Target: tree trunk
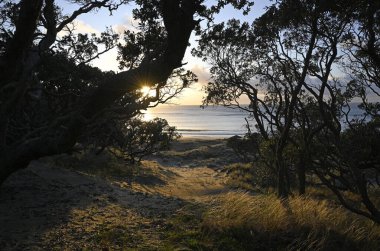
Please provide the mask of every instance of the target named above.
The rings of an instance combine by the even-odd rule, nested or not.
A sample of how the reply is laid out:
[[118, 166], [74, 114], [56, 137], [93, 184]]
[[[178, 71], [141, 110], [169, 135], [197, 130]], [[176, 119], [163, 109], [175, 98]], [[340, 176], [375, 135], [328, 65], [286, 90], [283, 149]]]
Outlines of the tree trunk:
[[2, 165], [0, 169], [0, 188], [5, 181], [13, 172], [9, 170], [9, 167], [5, 166], [2, 162]]
[[288, 192], [286, 178], [286, 170], [281, 156], [277, 156], [276, 159], [276, 164], [278, 172], [278, 197], [281, 198], [286, 199], [288, 196]]
[[299, 190], [299, 195], [303, 195], [305, 194], [306, 186], [306, 175], [305, 160], [304, 156], [301, 152], [301, 154], [299, 157], [299, 161], [297, 165], [297, 170]]

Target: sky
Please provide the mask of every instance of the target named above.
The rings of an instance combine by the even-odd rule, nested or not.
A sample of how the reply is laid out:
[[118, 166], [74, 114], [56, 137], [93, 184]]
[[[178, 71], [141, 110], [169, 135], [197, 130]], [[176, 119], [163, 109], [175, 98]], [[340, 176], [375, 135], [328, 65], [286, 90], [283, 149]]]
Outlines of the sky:
[[[75, 22], [77, 32], [88, 33], [99, 33], [103, 31], [108, 27], [112, 27], [117, 32], [121, 33], [126, 29], [134, 29], [133, 25], [136, 21], [132, 17], [132, 9], [135, 7], [132, 3], [127, 5], [124, 5], [110, 15], [108, 10], [103, 9], [79, 16]], [[192, 47], [196, 46], [196, 38], [193, 33], [190, 39], [191, 46], [187, 49], [183, 62], [187, 63], [184, 68], [191, 70], [198, 76], [199, 81], [183, 91], [178, 98], [171, 100], [171, 103], [183, 105], [201, 105], [203, 96], [205, 95], [202, 88], [206, 83], [210, 81], [209, 68], [208, 64], [197, 58], [193, 57], [190, 52]], [[264, 12], [266, 5], [270, 4], [269, 0], [257, 0], [252, 9], [250, 14], [246, 16], [242, 15], [241, 11], [234, 10], [232, 7], [228, 7], [222, 10], [216, 17], [215, 22], [221, 22], [232, 18], [236, 18], [245, 21], [251, 22], [258, 17]], [[112, 70], [116, 72], [120, 71], [118, 68], [118, 63], [116, 59], [117, 53], [115, 48], [94, 61], [93, 65], [103, 70]], [[77, 6], [73, 5], [67, 0], [56, 0], [57, 4], [63, 9], [63, 13], [68, 14], [76, 10]], [[208, 0], [207, 3], [212, 3], [216, 1]]]

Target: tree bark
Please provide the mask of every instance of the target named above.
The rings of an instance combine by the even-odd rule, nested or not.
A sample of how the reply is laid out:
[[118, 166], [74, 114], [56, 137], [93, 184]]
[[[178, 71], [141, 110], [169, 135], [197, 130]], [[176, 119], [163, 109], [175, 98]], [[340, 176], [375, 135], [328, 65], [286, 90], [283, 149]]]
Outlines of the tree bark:
[[317, 35], [318, 29], [317, 30], [318, 20], [318, 12], [315, 17], [313, 17], [312, 27], [310, 41], [309, 39], [307, 52], [303, 61], [303, 65], [302, 70], [300, 77], [297, 81], [297, 84], [291, 94], [290, 102], [286, 108], [287, 112], [285, 119], [285, 126], [281, 131], [280, 136], [277, 142], [276, 147], [275, 156], [276, 154], [276, 165], [278, 169], [279, 175], [279, 181], [278, 196], [281, 198], [286, 198], [288, 195], [286, 184], [286, 174], [287, 170], [283, 162], [283, 152], [289, 138], [290, 130], [293, 123], [295, 106], [299, 98], [299, 95], [304, 85], [308, 70], [312, 59], [312, 55], [315, 45], [317, 39]]
[[0, 68], [1, 78], [2, 78], [0, 87], [3, 87], [4, 83], [6, 84], [10, 81], [14, 81], [15, 79], [19, 79], [22, 74], [26, 58], [33, 41], [34, 35], [41, 12], [43, 0], [22, 0], [20, 3], [20, 8], [19, 17], [16, 23], [16, 29], [13, 37], [10, 43], [7, 45], [3, 60], [6, 63]]
[[305, 194], [306, 186], [306, 175], [305, 160], [304, 155], [301, 153], [299, 157], [299, 161], [297, 164], [297, 171], [299, 190], [299, 195], [303, 195]]
[[288, 198], [289, 192], [287, 188], [286, 175], [286, 169], [283, 162], [282, 157], [281, 155], [276, 157], [276, 164], [278, 172], [278, 197], [282, 199], [284, 199]]

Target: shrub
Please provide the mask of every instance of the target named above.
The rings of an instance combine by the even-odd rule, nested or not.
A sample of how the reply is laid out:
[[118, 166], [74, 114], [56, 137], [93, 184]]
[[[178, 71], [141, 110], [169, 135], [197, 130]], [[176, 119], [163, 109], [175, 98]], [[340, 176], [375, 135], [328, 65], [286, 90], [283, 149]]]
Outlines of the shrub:
[[156, 118], [150, 121], [145, 121], [135, 118], [128, 121], [111, 121], [102, 126], [98, 126], [95, 130], [91, 132], [91, 137], [86, 138], [86, 146], [90, 145], [98, 149], [98, 154], [105, 149], [107, 149], [116, 156], [125, 160], [131, 163], [140, 162], [144, 157], [160, 151], [169, 149], [171, 142], [179, 138], [180, 136], [175, 127], [169, 126], [168, 122], [164, 119]]
[[259, 141], [259, 136], [256, 132], [252, 134], [248, 134], [243, 137], [238, 136], [236, 135], [232, 137], [230, 137], [227, 141], [227, 147], [228, 147], [232, 148], [235, 153], [241, 160], [245, 162], [249, 162], [257, 159], [258, 155]]
[[237, 163], [226, 166], [224, 169], [228, 174], [229, 179], [227, 184], [234, 188], [239, 188], [247, 190], [258, 190], [267, 189], [275, 186], [276, 183], [275, 176], [271, 170], [264, 165], [258, 162], [259, 163]]
[[132, 163], [136, 162], [140, 162], [143, 157], [160, 151], [169, 149], [170, 144], [173, 140], [177, 139], [181, 136], [176, 132], [175, 127], [171, 127], [165, 119], [156, 118], [150, 121], [143, 121], [139, 119], [134, 119], [125, 124], [121, 125], [121, 137], [114, 139], [113, 147], [109, 149], [116, 155], [123, 158], [123, 159]]

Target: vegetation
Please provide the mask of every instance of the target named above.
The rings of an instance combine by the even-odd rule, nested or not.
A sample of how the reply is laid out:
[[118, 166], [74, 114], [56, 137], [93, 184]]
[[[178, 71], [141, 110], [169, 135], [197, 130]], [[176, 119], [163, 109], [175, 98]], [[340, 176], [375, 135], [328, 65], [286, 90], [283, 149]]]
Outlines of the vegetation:
[[241, 159], [244, 162], [256, 161], [257, 160], [257, 156], [259, 153], [259, 134], [255, 133], [256, 134], [248, 133], [245, 137], [235, 136], [229, 138], [227, 142], [227, 146], [233, 149], [233, 150]]
[[116, 156], [132, 164], [136, 162], [140, 162], [142, 158], [162, 150], [168, 150], [170, 146], [171, 142], [179, 138], [180, 134], [176, 132], [175, 127], [171, 127], [166, 120], [158, 118], [148, 121], [143, 121], [140, 119], [135, 118], [128, 121], [114, 121], [114, 123], [107, 122], [107, 125], [97, 126], [95, 130], [90, 130], [90, 133], [84, 136], [88, 140], [85, 140], [85, 144], [92, 147], [97, 148], [97, 154], [101, 153], [105, 148]]
[[[0, 2], [0, 77], [0, 120], [0, 184], [14, 172], [25, 167], [33, 160], [42, 157], [70, 151], [90, 125], [109, 116], [129, 119], [137, 115], [141, 109], [146, 109], [152, 102], [161, 103], [166, 101], [196, 79], [193, 73], [181, 69], [183, 57], [187, 48], [190, 35], [193, 30], [201, 32], [200, 17], [212, 21], [212, 16], [227, 4], [232, 4], [235, 8], [247, 11], [252, 4], [247, 1], [217, 1], [214, 6], [207, 7], [202, 1], [146, 1], [114, 0], [96, 1], [78, 0], [69, 2], [78, 8], [70, 14], [63, 15], [58, 3], [53, 0], [23, 0], [16, 2], [12, 0], [8, 0]], [[127, 41], [123, 44], [118, 43], [119, 36], [110, 30], [103, 32], [100, 36], [79, 34], [75, 32], [73, 23], [80, 15], [101, 9], [107, 9], [111, 14], [119, 7], [133, 2], [137, 5], [132, 16], [139, 21], [137, 31], [126, 31], [124, 37]], [[91, 61], [117, 46], [119, 50], [120, 73], [104, 72], [91, 66]], [[155, 90], [156, 96], [143, 96], [140, 90], [144, 85]]]
[[[377, 139], [379, 111], [378, 73], [380, 69], [379, 58], [380, 39], [378, 14], [380, 6], [373, 1], [336, 1], [329, 3], [322, 1], [300, 1], [284, 0], [271, 4], [265, 13], [251, 24], [234, 19], [214, 26], [206, 32], [202, 34], [198, 49], [193, 50], [193, 54], [201, 57], [212, 65], [211, 71], [212, 80], [206, 88], [207, 96], [204, 101], [205, 105], [212, 103], [236, 107], [249, 112], [261, 139], [255, 140], [250, 149], [257, 149], [261, 159], [268, 169], [273, 170], [277, 180], [277, 193], [280, 198], [287, 198], [292, 192], [296, 176], [299, 194], [306, 194], [306, 175], [315, 175], [334, 192], [343, 206], [380, 224], [380, 207], [375, 203], [376, 197], [372, 190], [380, 190], [380, 184], [374, 181], [380, 177], [377, 146], [365, 134]], [[360, 100], [361, 104], [356, 109], [361, 109], [361, 118], [351, 116], [354, 105], [353, 100]], [[354, 203], [343, 195], [346, 189], [358, 195], [358, 200]], [[242, 96], [247, 96], [250, 102], [248, 106], [241, 105], [238, 99]]]
[[236, 163], [229, 165], [225, 166], [224, 171], [228, 174], [228, 179], [227, 184], [233, 188], [242, 189], [249, 191], [264, 193], [269, 193], [267, 192], [272, 191], [272, 193], [276, 183], [273, 172], [266, 166], [259, 163], [251, 164], [253, 163]]
[[[0, 4], [0, 185], [16, 172], [32, 163], [33, 170], [22, 171], [20, 180], [12, 179], [1, 194], [0, 219], [16, 244], [3, 240], [4, 230], [0, 231], [0, 245], [8, 249], [51, 249], [58, 248], [93, 249], [126, 248], [172, 250], [376, 250], [380, 244], [380, 2], [372, 0], [284, 0], [270, 1], [263, 14], [250, 23], [235, 19], [217, 24], [215, 16], [228, 4], [248, 15], [254, 2], [246, 0], [223, 0], [213, 1], [195, 0], [69, 0], [76, 9], [65, 16], [58, 0], [2, 0]], [[141, 111], [167, 102], [197, 80], [197, 75], [183, 68], [183, 58], [194, 30], [198, 43], [191, 53], [210, 64], [211, 79], [205, 88], [204, 106], [215, 104], [246, 110], [255, 126], [255, 131], [247, 120], [247, 134], [243, 137], [236, 136], [226, 140], [203, 141], [203, 146], [193, 141], [181, 149], [167, 151], [180, 134], [163, 119], [141, 120]], [[134, 3], [131, 16], [139, 23], [132, 29], [118, 35], [110, 28], [99, 34], [80, 34], [75, 28], [75, 20], [84, 14], [105, 9], [111, 14], [121, 6]], [[120, 72], [105, 72], [91, 65], [94, 60], [111, 49], [116, 49]], [[35, 247], [18, 246], [21, 239], [30, 244], [48, 242]], [[20, 222], [10, 222], [5, 218], [14, 211]], [[18, 235], [18, 230], [28, 225], [29, 237]], [[249, 105], [241, 105], [241, 97], [249, 98]], [[143, 92], [143, 87], [151, 90], [150, 95]], [[16, 205], [11, 211], [6, 205]], [[141, 160], [155, 153], [149, 160]]]
[[205, 215], [202, 225], [206, 232], [211, 233], [225, 239], [220, 245], [221, 250], [271, 250], [275, 249], [294, 250], [371, 250], [376, 249], [378, 245], [379, 228], [368, 221], [358, 217], [338, 206], [332, 204], [327, 200], [316, 200], [309, 197], [295, 197], [285, 201], [276, 198], [273, 194], [252, 196], [243, 192], [228, 194], [218, 199], [216, 203]]

